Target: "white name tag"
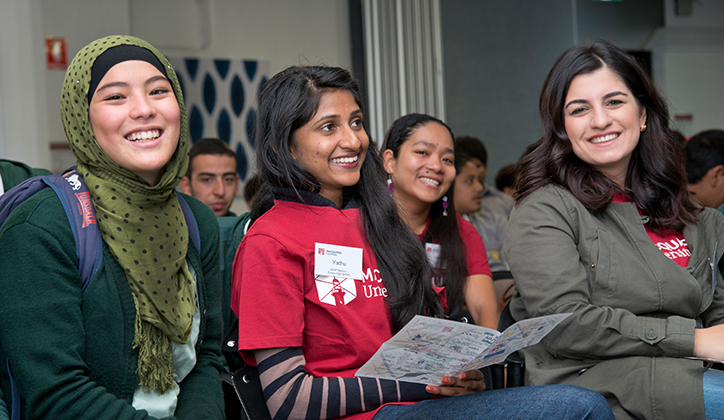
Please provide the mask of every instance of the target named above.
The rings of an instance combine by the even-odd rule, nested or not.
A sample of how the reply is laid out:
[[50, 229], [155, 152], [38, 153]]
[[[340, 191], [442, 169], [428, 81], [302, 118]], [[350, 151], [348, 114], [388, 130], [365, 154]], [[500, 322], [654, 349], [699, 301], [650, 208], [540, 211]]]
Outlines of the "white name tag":
[[441, 246], [438, 244], [430, 243], [426, 243], [425, 248], [429, 263], [430, 263], [433, 268], [440, 268], [438, 267], [441, 251]]
[[315, 265], [314, 272], [315, 276], [328, 276], [337, 278], [362, 280], [363, 269], [362, 268], [363, 252], [362, 248], [347, 247], [343, 246], [320, 243], [315, 243]]

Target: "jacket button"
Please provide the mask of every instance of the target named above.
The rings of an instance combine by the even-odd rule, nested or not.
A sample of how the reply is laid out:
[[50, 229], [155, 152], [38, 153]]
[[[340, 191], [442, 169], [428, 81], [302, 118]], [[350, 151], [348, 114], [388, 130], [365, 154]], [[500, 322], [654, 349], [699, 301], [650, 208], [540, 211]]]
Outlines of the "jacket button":
[[591, 263], [591, 267], [592, 269], [596, 267], [596, 264], [595, 263]]
[[652, 330], [651, 330], [645, 334], [645, 338], [648, 340], [653, 340], [657, 339], [658, 335]]

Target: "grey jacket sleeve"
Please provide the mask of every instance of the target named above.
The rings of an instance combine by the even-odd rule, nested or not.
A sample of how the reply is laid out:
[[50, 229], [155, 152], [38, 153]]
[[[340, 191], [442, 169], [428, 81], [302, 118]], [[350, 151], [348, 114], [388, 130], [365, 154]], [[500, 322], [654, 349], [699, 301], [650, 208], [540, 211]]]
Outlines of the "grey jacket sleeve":
[[[546, 349], [555, 357], [578, 359], [604, 359], [625, 356], [662, 356], [677, 357], [690, 356], [693, 352], [695, 319], [652, 311], [630, 290], [636, 290], [644, 296], [654, 280], [647, 277], [657, 277], [646, 271], [642, 256], [635, 255], [636, 245], [626, 243], [628, 238], [602, 231], [595, 218], [569, 193], [557, 187], [545, 187], [521, 201], [511, 215], [506, 237], [505, 252], [514, 277], [518, 293], [511, 302], [511, 314], [517, 319], [560, 313], [573, 313], [543, 340]], [[616, 256], [606, 261], [597, 258], [613, 249]], [[602, 283], [613, 281], [612, 276], [617, 276], [618, 286], [614, 288]], [[622, 282], [627, 282], [624, 292], [617, 292]], [[635, 269], [630, 270], [626, 267], [632, 259]], [[625, 260], [620, 255], [630, 255]]]
[[[704, 312], [699, 315], [704, 328], [724, 323], [724, 257], [715, 258], [715, 264], [713, 268], [717, 271], [716, 289], [710, 306]], [[717, 238], [716, 240], [719, 256], [724, 250], [724, 215], [717, 210], [709, 208], [705, 208], [699, 215], [700, 221], [705, 224], [707, 233]]]

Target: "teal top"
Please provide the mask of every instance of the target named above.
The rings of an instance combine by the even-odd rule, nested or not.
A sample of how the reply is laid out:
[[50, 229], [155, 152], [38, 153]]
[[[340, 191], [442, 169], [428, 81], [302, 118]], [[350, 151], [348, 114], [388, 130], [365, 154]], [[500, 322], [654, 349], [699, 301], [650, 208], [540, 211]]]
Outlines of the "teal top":
[[6, 405], [3, 399], [3, 395], [1, 389], [0, 392], [0, 420], [9, 420], [9, 413], [8, 413]]
[[[74, 239], [63, 210], [59, 200], [51, 189], [45, 189], [30, 198], [14, 211], [0, 229], [0, 254], [3, 258], [0, 268], [0, 358], [0, 383], [6, 405], [10, 407], [10, 391], [5, 362], [8, 358], [22, 401], [23, 419], [123, 420], [152, 418], [144, 411], [135, 410], [131, 405], [137, 382], [136, 371], [138, 352], [132, 348], [136, 312], [133, 298], [126, 277], [104, 242], [103, 247], [103, 263], [85, 292], [81, 291]], [[201, 253], [189, 240], [187, 260], [197, 273], [200, 322], [199, 340], [196, 346], [197, 361], [195, 367], [181, 383], [178, 404], [173, 419], [224, 419], [224, 404], [219, 375], [222, 325], [220, 300], [218, 230], [216, 218], [208, 207], [192, 197], [184, 196], [196, 218], [201, 236]]]
[[231, 295], [231, 289], [232, 267], [236, 251], [242, 240], [250, 224], [250, 212], [245, 212], [241, 216], [225, 217], [217, 217], [220, 231], [220, 268], [222, 287], [222, 310], [223, 324], [225, 333], [229, 329], [236, 319], [235, 315], [231, 309], [230, 303]]

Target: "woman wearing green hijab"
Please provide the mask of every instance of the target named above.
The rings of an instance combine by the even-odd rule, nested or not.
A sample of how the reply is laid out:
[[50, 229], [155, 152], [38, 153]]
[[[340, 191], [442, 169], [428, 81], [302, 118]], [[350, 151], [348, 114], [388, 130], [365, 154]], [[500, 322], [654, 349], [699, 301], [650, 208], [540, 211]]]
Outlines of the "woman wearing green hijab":
[[[41, 190], [15, 210], [0, 229], [0, 359], [8, 360], [21, 400], [22, 419], [144, 419], [148, 418], [223, 419], [223, 398], [219, 381], [221, 324], [218, 271], [218, 225], [212, 212], [203, 203], [184, 195], [199, 227], [201, 251], [189, 239], [189, 230], [174, 189], [188, 168], [189, 135], [179, 82], [167, 59], [148, 43], [130, 36], [112, 36], [93, 41], [78, 53], [67, 70], [61, 98], [61, 118], [80, 173], [88, 187], [103, 242], [103, 263], [85, 291], [81, 291], [76, 245], [60, 202], [52, 189]], [[5, 370], [0, 377], [6, 404], [12, 411], [7, 374]]]

